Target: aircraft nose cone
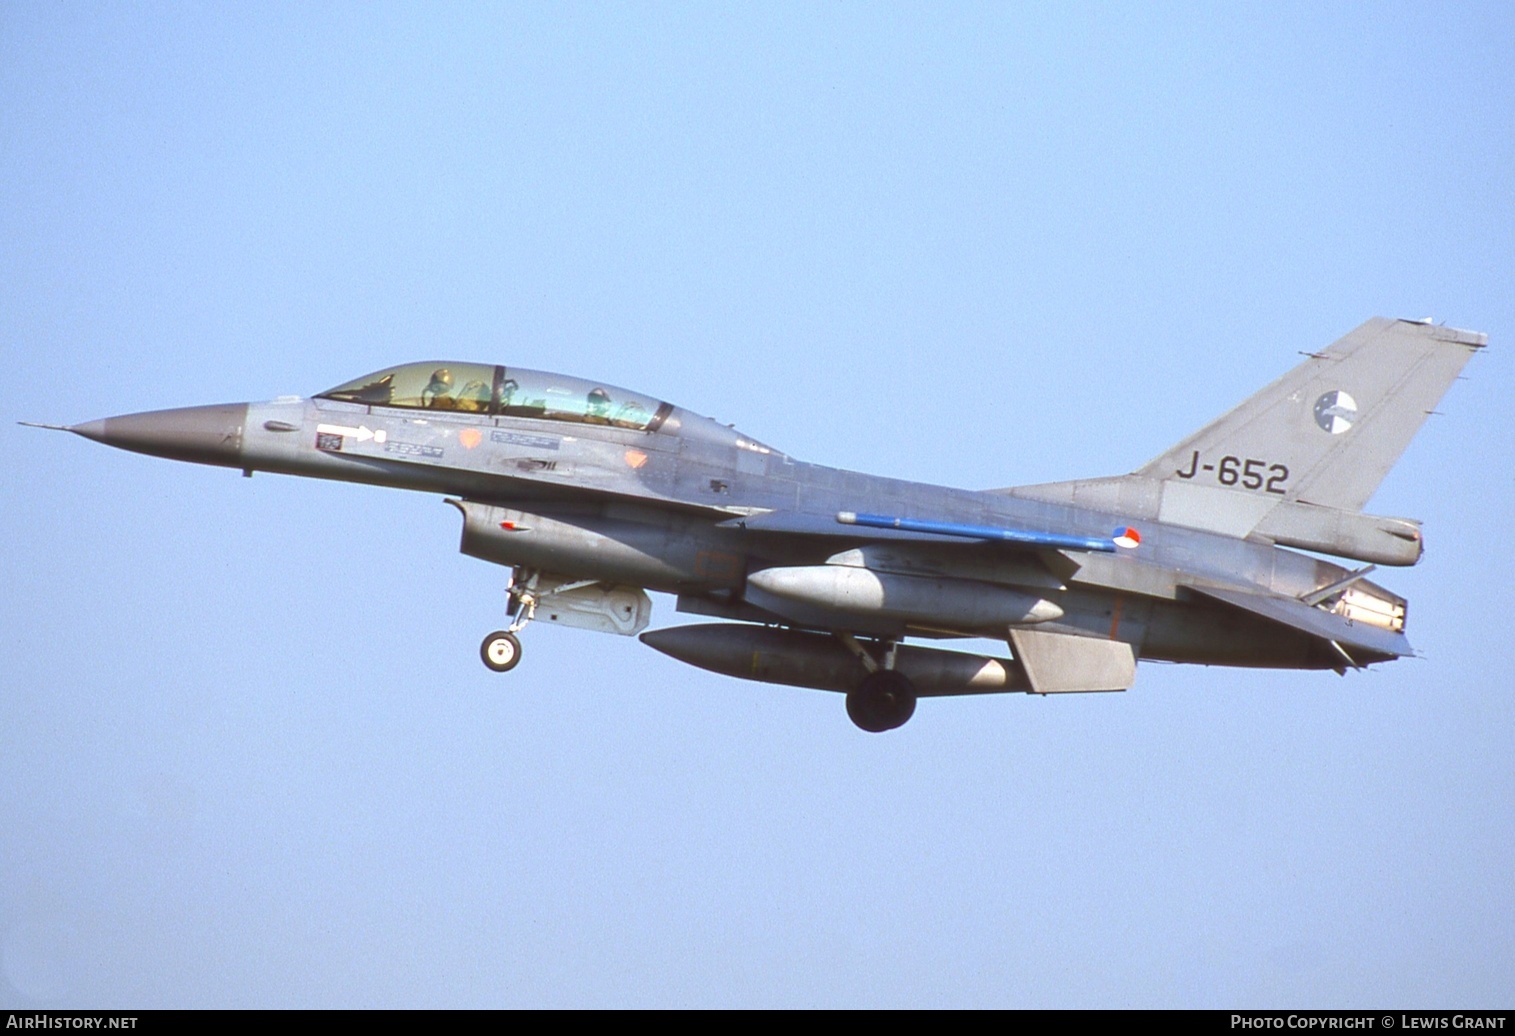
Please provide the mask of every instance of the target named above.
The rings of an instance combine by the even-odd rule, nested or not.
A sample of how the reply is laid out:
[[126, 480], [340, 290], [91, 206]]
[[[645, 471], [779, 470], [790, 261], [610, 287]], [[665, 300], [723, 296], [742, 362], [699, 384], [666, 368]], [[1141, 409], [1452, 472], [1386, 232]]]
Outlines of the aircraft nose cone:
[[95, 441], [131, 451], [177, 460], [229, 466], [240, 466], [243, 432], [248, 410], [247, 404], [225, 404], [139, 413], [105, 418], [69, 427], [70, 431]]

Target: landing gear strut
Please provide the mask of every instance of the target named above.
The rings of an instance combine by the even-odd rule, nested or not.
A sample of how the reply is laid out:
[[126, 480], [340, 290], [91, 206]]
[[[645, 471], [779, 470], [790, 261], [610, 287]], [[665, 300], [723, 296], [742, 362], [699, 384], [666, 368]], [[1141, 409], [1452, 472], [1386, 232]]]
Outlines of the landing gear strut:
[[534, 617], [539, 598], [536, 590], [540, 574], [536, 570], [516, 569], [507, 591], [510, 601], [506, 611], [514, 620], [507, 630], [493, 632], [486, 636], [481, 644], [480, 653], [483, 663], [491, 670], [498, 673], [508, 672], [518, 665], [522, 656], [522, 646], [517, 634], [525, 628]]
[[883, 667], [850, 633], [836, 633], [837, 638], [860, 660], [867, 671], [855, 689], [846, 695], [846, 708], [849, 718], [862, 730], [872, 733], [879, 733], [900, 727], [911, 718], [915, 710], [917, 698], [915, 688], [911, 680], [895, 668], [897, 642], [886, 640]]

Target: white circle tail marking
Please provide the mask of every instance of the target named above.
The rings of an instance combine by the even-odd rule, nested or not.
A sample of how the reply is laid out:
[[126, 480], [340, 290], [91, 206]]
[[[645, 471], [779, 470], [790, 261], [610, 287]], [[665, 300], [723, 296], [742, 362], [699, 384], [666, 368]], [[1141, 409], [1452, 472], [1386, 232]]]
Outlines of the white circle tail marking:
[[1358, 412], [1355, 400], [1345, 391], [1337, 390], [1326, 393], [1319, 397], [1314, 406], [1315, 421], [1320, 428], [1333, 435], [1344, 433], [1352, 427]]

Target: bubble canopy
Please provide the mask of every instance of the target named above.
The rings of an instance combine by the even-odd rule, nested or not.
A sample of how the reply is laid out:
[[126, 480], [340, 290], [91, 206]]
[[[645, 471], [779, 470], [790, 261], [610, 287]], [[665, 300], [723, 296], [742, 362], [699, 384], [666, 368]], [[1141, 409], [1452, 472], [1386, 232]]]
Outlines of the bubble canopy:
[[553, 373], [493, 365], [434, 361], [414, 363], [375, 372], [318, 394], [316, 398], [379, 407], [461, 412], [603, 425], [642, 431], [657, 431], [672, 410], [672, 405], [615, 387]]

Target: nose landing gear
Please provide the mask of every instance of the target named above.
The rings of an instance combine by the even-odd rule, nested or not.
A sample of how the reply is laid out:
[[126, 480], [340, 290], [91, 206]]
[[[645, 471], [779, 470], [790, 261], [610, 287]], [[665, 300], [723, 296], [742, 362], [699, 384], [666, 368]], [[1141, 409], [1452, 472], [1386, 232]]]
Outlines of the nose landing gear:
[[485, 666], [496, 673], [505, 673], [515, 668], [520, 662], [523, 650], [518, 635], [534, 618], [539, 598], [537, 589], [540, 573], [534, 570], [516, 569], [507, 591], [510, 601], [506, 613], [515, 619], [506, 630], [494, 631], [486, 636], [480, 646], [480, 655]]
[[514, 633], [507, 631], [494, 631], [484, 638], [480, 649], [481, 657], [485, 665], [494, 672], [501, 673], [508, 672], [520, 662], [522, 649], [520, 641]]

